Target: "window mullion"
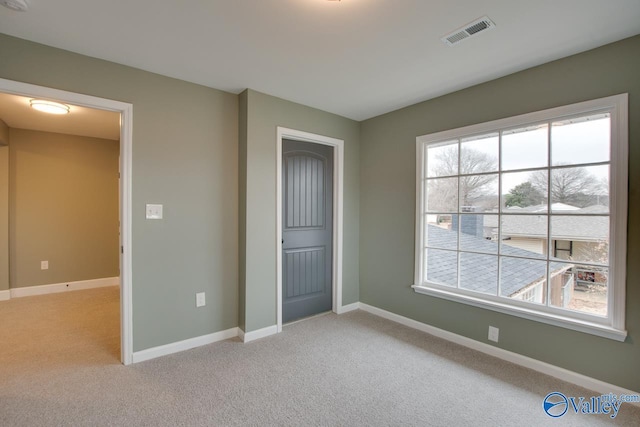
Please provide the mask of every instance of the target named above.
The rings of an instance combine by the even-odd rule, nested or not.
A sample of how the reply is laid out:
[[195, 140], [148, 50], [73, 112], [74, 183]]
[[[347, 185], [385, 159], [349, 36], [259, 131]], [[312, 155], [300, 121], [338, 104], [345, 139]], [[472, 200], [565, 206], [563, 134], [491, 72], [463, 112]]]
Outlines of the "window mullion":
[[457, 272], [456, 289], [460, 289], [461, 277], [461, 271], [462, 267], [461, 262], [461, 256], [460, 252], [461, 246], [461, 223], [462, 219], [460, 206], [461, 206], [460, 196], [461, 184], [461, 180], [460, 176], [461, 172], [461, 154], [462, 150], [461, 139], [458, 139], [457, 143], [458, 145], [458, 160], [457, 193], [457, 210], [456, 214], [458, 218], [457, 223], [458, 224], [456, 232], [457, 234], [457, 248], [456, 252], [457, 262]]
[[497, 296], [501, 296], [501, 286], [502, 258], [501, 253], [502, 247], [501, 243], [502, 223], [502, 208], [503, 202], [502, 181], [502, 143], [503, 131], [500, 131], [498, 135], [498, 200], [498, 219], [497, 226], [498, 230], [497, 255], [498, 259], [497, 284]]
[[547, 307], [551, 306], [550, 302], [552, 289], [551, 286], [551, 263], [552, 253], [551, 230], [552, 197], [551, 180], [552, 148], [552, 121], [547, 122], [547, 201], [547, 247], [546, 262], [547, 266], [546, 271], [546, 287], [547, 289], [545, 303]]

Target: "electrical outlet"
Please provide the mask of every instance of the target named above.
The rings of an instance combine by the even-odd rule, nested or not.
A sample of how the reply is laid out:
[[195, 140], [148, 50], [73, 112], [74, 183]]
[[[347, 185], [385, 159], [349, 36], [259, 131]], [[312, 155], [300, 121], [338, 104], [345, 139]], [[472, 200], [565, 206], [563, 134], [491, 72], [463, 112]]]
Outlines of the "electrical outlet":
[[146, 204], [146, 219], [163, 219], [163, 205], [161, 204]]
[[41, 261], [41, 270], [47, 270], [49, 267], [48, 261]]
[[205, 292], [199, 292], [201, 293], [196, 293], [196, 307], [201, 307], [206, 305], [205, 294]]
[[488, 339], [491, 341], [498, 342], [499, 340], [499, 328], [493, 327], [494, 326], [489, 326], [488, 335]]

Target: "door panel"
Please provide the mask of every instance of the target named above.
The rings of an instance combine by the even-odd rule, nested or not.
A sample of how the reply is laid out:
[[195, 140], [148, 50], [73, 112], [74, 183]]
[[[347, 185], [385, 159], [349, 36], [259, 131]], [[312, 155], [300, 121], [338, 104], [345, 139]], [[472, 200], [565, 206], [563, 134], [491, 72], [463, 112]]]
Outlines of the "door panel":
[[286, 297], [290, 300], [295, 297], [310, 295], [324, 291], [325, 272], [323, 268], [325, 264], [325, 247], [318, 247], [316, 248], [311, 248], [291, 250], [286, 250], [284, 264], [286, 270], [285, 279], [285, 283]]
[[333, 148], [323, 145], [287, 140], [283, 140], [282, 192], [283, 196], [283, 252], [282, 256], [283, 286], [282, 298], [283, 314], [283, 322], [285, 322], [331, 310], [332, 302], [333, 174]]
[[287, 203], [285, 212], [287, 229], [311, 227], [321, 229], [324, 225], [324, 170], [326, 166], [326, 159], [311, 157], [306, 153], [290, 153], [286, 158], [286, 169], [285, 174], [287, 178], [285, 186]]

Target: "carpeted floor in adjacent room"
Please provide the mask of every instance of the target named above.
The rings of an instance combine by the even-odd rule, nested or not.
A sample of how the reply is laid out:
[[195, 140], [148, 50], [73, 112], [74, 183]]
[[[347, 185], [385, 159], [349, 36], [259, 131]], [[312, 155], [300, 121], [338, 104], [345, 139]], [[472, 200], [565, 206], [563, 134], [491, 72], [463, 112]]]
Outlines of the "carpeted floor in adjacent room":
[[108, 426], [192, 426], [225, 426], [240, 425], [263, 426], [392, 426], [399, 425], [434, 426], [625, 425], [639, 425], [640, 408], [624, 403], [615, 421], [603, 415], [578, 415], [569, 413], [560, 419], [551, 419], [542, 411], [542, 399], [553, 390], [569, 395], [591, 397], [595, 393], [359, 311], [341, 315], [328, 314], [286, 326], [283, 333], [243, 345], [237, 338], [126, 367], [119, 363], [119, 304], [117, 287], [0, 301], [0, 426]]

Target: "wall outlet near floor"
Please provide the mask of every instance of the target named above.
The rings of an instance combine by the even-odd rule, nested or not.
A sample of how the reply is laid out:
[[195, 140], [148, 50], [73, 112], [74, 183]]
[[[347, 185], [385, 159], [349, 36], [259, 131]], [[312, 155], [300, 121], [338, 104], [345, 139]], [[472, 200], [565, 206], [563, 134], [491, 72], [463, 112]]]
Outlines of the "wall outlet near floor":
[[201, 307], [206, 305], [205, 296], [205, 292], [199, 292], [201, 293], [196, 293], [196, 307]]
[[146, 219], [163, 219], [163, 205], [161, 204], [146, 204]]
[[498, 342], [499, 340], [499, 328], [493, 327], [494, 326], [489, 326], [488, 333], [488, 339], [491, 341]]
[[48, 261], [41, 261], [41, 270], [47, 270], [49, 267]]

